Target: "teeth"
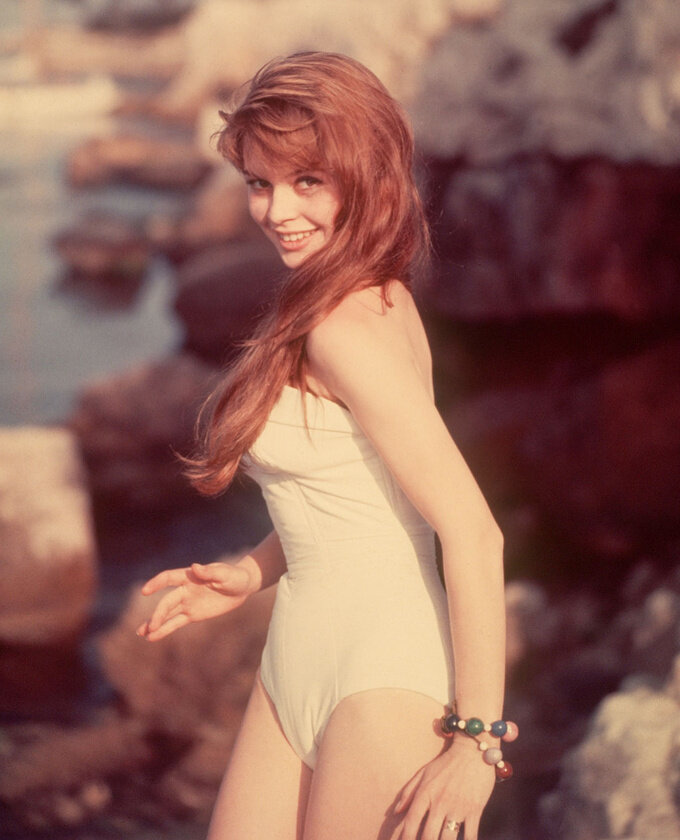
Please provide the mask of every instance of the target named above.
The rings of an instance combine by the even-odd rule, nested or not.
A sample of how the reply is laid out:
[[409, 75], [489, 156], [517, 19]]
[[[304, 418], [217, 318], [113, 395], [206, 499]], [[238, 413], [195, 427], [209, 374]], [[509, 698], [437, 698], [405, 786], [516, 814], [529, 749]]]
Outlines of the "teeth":
[[311, 236], [314, 231], [308, 231], [304, 232], [287, 234], [278, 234], [283, 242], [296, 242]]

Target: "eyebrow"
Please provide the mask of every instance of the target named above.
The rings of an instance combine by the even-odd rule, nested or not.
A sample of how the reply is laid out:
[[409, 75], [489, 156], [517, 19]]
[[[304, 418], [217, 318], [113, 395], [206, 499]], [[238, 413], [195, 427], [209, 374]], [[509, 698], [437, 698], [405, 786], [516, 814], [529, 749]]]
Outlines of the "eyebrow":
[[[311, 167], [293, 171], [289, 175], [295, 176], [299, 176], [304, 174], [308, 174], [314, 172], [320, 172], [324, 170], [317, 168]], [[251, 172], [244, 168], [241, 171], [244, 176], [249, 177], [256, 177], [260, 178], [263, 177]]]

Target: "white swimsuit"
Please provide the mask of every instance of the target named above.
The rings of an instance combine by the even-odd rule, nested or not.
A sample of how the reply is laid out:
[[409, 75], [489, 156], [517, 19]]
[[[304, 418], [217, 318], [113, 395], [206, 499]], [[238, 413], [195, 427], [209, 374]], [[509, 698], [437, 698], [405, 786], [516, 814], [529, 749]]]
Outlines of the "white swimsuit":
[[433, 530], [410, 502], [348, 410], [328, 399], [306, 394], [309, 432], [304, 427], [302, 396], [298, 389], [286, 385], [259, 437], [242, 461], [245, 470], [260, 486], [286, 557], [287, 570], [280, 580], [261, 664], [261, 679], [276, 708], [284, 732], [298, 756], [312, 769], [325, 727], [336, 705], [349, 694], [375, 688], [405, 688], [427, 695], [444, 705], [453, 699], [453, 664], [446, 598], [436, 567]]

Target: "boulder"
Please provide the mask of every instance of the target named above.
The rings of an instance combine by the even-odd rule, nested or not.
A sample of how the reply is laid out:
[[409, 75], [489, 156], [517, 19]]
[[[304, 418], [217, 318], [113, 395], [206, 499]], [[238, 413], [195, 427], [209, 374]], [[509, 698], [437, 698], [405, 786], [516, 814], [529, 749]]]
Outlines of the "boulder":
[[443, 34], [423, 65], [419, 92], [413, 107], [419, 142], [425, 154], [447, 161], [460, 158], [475, 166], [543, 153], [566, 159], [599, 156], [618, 162], [643, 161], [663, 166], [675, 165], [680, 159], [680, 92], [677, 83], [679, 62], [676, 45], [680, 32], [680, 18], [675, 0], [661, 0], [652, 4], [597, 0], [508, 0], [487, 25], [453, 25]]
[[189, 190], [195, 188], [207, 175], [212, 167], [191, 144], [177, 141], [151, 139], [140, 135], [122, 133], [114, 136], [88, 139], [72, 152], [67, 164], [67, 178], [72, 186], [81, 187], [114, 183], [129, 183], [157, 188], [180, 190]]
[[[643, 353], [607, 363], [579, 380], [554, 380], [522, 389], [512, 385], [491, 389], [443, 410], [452, 433], [493, 502], [519, 496], [536, 508], [541, 521], [570, 545], [580, 547], [586, 567], [606, 578], [613, 569], [605, 564], [593, 568], [588, 558], [594, 555], [604, 559], [632, 557], [652, 539], [656, 544], [678, 534], [677, 499], [680, 492], [680, 478], [675, 465], [680, 461], [680, 389], [676, 373], [680, 364], [680, 340], [671, 338], [657, 342]], [[573, 568], [574, 573], [585, 571], [578, 563]]]
[[131, 775], [152, 762], [153, 753], [138, 722], [110, 712], [94, 723], [74, 727], [40, 724], [14, 726], [3, 732], [3, 748], [0, 752], [0, 806], [4, 806], [3, 827], [14, 830], [9, 836], [24, 836], [27, 830], [44, 832], [56, 828], [74, 828], [98, 816], [112, 804], [112, 781]]
[[194, 423], [200, 404], [216, 384], [216, 371], [189, 355], [181, 355], [161, 361], [140, 365], [128, 371], [89, 385], [81, 394], [69, 423], [79, 440], [89, 473], [94, 502], [98, 511], [153, 513], [168, 510], [192, 497], [193, 493], [181, 473], [181, 465], [173, 451], [185, 454], [192, 449]]
[[44, 77], [80, 77], [85, 74], [104, 74], [126, 79], [147, 79], [169, 80], [183, 64], [183, 40], [179, 31], [174, 28], [166, 28], [156, 33], [121, 33], [100, 32], [84, 29], [79, 26], [55, 23], [35, 30], [24, 43], [29, 55], [37, 64]]
[[677, 796], [680, 760], [680, 707], [672, 690], [659, 688], [638, 679], [631, 679], [621, 691], [608, 697], [600, 704], [583, 742], [564, 758], [559, 786], [555, 792], [542, 799], [545, 837], [563, 840], [600, 840], [606, 838], [673, 838], [680, 836], [680, 809]]
[[566, 161], [540, 154], [529, 159], [509, 160], [494, 165], [470, 166], [461, 162], [437, 171], [432, 185], [440, 190], [434, 210], [436, 250], [441, 259], [427, 294], [427, 305], [437, 313], [460, 322], [508, 322], [544, 317], [611, 316], [631, 322], [661, 320], [680, 313], [680, 289], [674, 269], [680, 259], [680, 223], [676, 207], [680, 183], [680, 171], [675, 167], [629, 164], [624, 166], [607, 160]]
[[157, 113], [185, 119], [195, 117], [201, 105], [215, 93], [232, 90], [252, 76], [257, 69], [273, 57], [311, 48], [350, 54], [370, 67], [397, 98], [409, 98], [414, 94], [422, 67], [434, 41], [445, 34], [453, 19], [485, 23], [499, 13], [501, 0], [436, 0], [415, 4], [407, 0], [392, 0], [387, 7], [384, 0], [346, 0], [342, 3], [311, 4], [305, 0], [270, 0], [264, 5], [246, 0], [211, 0], [200, 4], [181, 27], [184, 44], [182, 69], [157, 99]]
[[0, 603], [0, 645], [43, 646], [71, 643], [78, 637], [89, 617], [95, 594], [97, 553], [90, 510], [89, 497], [76, 439], [72, 433], [62, 428], [21, 427], [0, 429]]
[[101, 663], [107, 678], [121, 699], [127, 713], [144, 724], [148, 729], [183, 738], [190, 742], [212, 737], [211, 728], [218, 727], [234, 734], [248, 698], [265, 639], [276, 588], [271, 588], [252, 597], [236, 610], [214, 619], [189, 625], [158, 642], [149, 642], [135, 635], [137, 627], [150, 616], [161, 595], [144, 597], [137, 588], [132, 590], [127, 606], [117, 624], [100, 638], [98, 645]]
[[94, 29], [114, 31], [138, 30], [145, 31], [153, 31], [179, 22], [195, 5], [195, 0], [85, 0], [82, 4], [86, 25]]
[[54, 247], [66, 267], [69, 280], [76, 283], [92, 281], [136, 286], [147, 270], [151, 251], [149, 242], [140, 231], [139, 221], [129, 220], [119, 215], [94, 213], [80, 219], [72, 228], [63, 231], [53, 238]]
[[258, 242], [233, 243], [211, 247], [189, 259], [182, 265], [178, 273], [178, 288], [174, 307], [185, 328], [185, 347], [216, 364], [224, 362], [234, 350], [235, 342], [249, 336], [272, 294], [275, 283], [284, 271], [281, 261], [270, 245], [262, 239]]

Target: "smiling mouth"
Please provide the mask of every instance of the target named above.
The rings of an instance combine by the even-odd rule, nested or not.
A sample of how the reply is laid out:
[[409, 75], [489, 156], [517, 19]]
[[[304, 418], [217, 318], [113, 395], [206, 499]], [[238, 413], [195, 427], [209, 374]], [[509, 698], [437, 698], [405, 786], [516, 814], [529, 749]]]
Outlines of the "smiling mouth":
[[284, 243], [298, 243], [308, 238], [317, 231], [315, 229], [307, 231], [283, 234], [285, 233], [277, 233], [278, 238]]

